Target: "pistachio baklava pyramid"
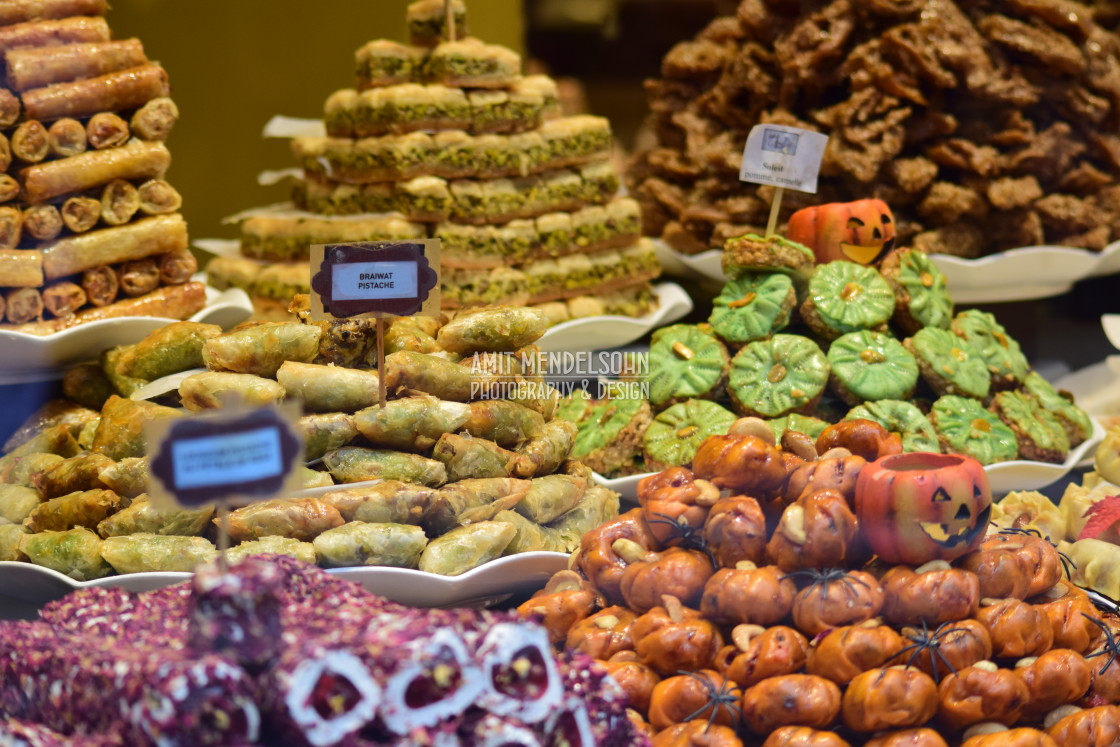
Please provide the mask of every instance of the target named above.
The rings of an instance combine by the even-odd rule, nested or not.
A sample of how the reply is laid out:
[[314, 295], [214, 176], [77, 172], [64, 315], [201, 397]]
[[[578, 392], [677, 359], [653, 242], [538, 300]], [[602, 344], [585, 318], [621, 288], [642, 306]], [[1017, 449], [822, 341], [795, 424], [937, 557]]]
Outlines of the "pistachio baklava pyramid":
[[561, 116], [555, 82], [544, 76], [521, 76], [521, 58], [511, 50], [467, 36], [465, 7], [458, 3], [453, 31], [446, 22], [443, 2], [421, 0], [408, 7], [411, 45], [378, 38], [356, 51], [356, 88], [338, 90], [326, 99], [323, 136], [293, 138], [293, 153], [303, 174], [295, 183], [291, 206], [250, 216], [240, 223], [242, 256], [216, 258], [207, 268], [214, 283], [244, 287], [255, 297], [259, 314], [282, 313], [293, 292], [307, 292], [310, 244], [361, 240], [435, 238], [441, 239], [442, 303], [447, 310], [498, 303], [540, 305], [555, 323], [577, 316], [612, 314], [640, 316], [657, 304], [649, 282], [661, 272], [651, 243], [641, 238], [641, 212], [635, 200], [616, 196], [620, 179], [610, 159], [612, 133], [607, 119], [587, 115]]

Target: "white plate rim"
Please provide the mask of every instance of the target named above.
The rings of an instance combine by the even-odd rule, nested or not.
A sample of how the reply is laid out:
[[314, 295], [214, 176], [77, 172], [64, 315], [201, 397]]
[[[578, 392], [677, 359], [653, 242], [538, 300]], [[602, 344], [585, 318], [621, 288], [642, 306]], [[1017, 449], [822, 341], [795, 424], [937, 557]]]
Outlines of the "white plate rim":
[[570, 350], [598, 350], [624, 346], [637, 340], [653, 329], [678, 319], [688, 314], [694, 307], [692, 299], [680, 285], [670, 282], [659, 282], [653, 288], [658, 301], [658, 307], [640, 318], [617, 315], [594, 316], [570, 320], [550, 327], [535, 344], [543, 351], [550, 352]]

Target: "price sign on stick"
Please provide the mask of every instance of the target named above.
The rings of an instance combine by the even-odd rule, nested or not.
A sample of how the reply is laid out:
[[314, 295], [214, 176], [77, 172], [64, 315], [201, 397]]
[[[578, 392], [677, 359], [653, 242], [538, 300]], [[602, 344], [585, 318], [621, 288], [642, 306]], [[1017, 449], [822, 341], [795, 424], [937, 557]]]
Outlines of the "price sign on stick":
[[223, 553], [229, 543], [226, 519], [229, 504], [249, 500], [263, 500], [299, 487], [297, 469], [305, 449], [294, 427], [295, 408], [284, 405], [248, 410], [235, 406], [208, 414], [149, 422], [145, 427], [151, 478], [149, 490], [153, 500], [173, 503], [190, 509], [217, 503], [220, 517], [219, 548]]
[[740, 180], [777, 187], [771, 207], [766, 236], [774, 235], [784, 189], [788, 188], [803, 192], [816, 193], [820, 165], [828, 139], [824, 134], [792, 127], [770, 124], [761, 124], [753, 127], [747, 138], [740, 171]]
[[[438, 315], [440, 311], [439, 275], [439, 239], [403, 241], [378, 241], [341, 244], [317, 244], [311, 246], [311, 316], [314, 321], [337, 318], [372, 317], [376, 319], [377, 343], [377, 363], [379, 374], [384, 370], [384, 316]], [[379, 401], [381, 408], [385, 407], [386, 396], [384, 378], [380, 376]]]

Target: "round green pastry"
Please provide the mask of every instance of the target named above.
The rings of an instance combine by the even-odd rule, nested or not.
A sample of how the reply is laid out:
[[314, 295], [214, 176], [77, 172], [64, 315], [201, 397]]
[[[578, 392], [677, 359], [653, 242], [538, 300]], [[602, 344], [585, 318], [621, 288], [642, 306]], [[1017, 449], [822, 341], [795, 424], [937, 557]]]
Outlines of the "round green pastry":
[[972, 457], [984, 465], [1015, 459], [1018, 454], [1018, 443], [1016, 434], [993, 413], [985, 408], [976, 400], [955, 395], [944, 395], [934, 403], [931, 413], [931, 419], [946, 452], [963, 454]]
[[594, 406], [580, 424], [569, 457], [583, 462], [586, 466], [602, 475], [609, 476], [630, 472], [634, 461], [641, 453], [643, 436], [652, 419], [652, 412], [648, 401], [640, 398], [618, 398], [602, 400]]
[[1018, 440], [1020, 458], [1029, 460], [1061, 463], [1064, 460], [1070, 448], [1068, 435], [1056, 416], [1046, 410], [1029, 396], [1017, 391], [1005, 391], [997, 393], [992, 402], [993, 409], [1003, 422], [1011, 428]]
[[815, 441], [822, 431], [830, 425], [828, 421], [818, 418], [795, 413], [766, 421], [774, 433], [776, 441], [780, 443], [782, 435], [787, 431], [799, 432], [808, 436]]
[[968, 310], [960, 313], [953, 319], [950, 328], [953, 333], [967, 341], [973, 349], [977, 351], [984, 360], [991, 374], [993, 386], [998, 389], [1013, 388], [1023, 380], [1029, 371], [1029, 364], [1017, 341], [1007, 335], [1005, 328], [989, 313], [976, 310]]
[[796, 294], [792, 282], [788, 276], [780, 273], [746, 273], [729, 281], [715, 299], [709, 321], [717, 335], [728, 344], [737, 347], [751, 341], [763, 339], [784, 328], [789, 322], [792, 309], [796, 302]]
[[991, 380], [985, 360], [965, 340], [945, 329], [925, 327], [904, 341], [904, 345], [916, 358], [923, 378], [938, 394], [953, 394], [985, 399], [990, 392]]
[[794, 274], [811, 272], [816, 260], [813, 251], [807, 247], [777, 234], [767, 237], [749, 233], [744, 235], [727, 239], [724, 246], [724, 252], [721, 258], [721, 267], [725, 275], [733, 278], [745, 273], [763, 270], [784, 272]]
[[805, 337], [786, 334], [777, 334], [768, 340], [752, 342], [739, 351], [732, 361], [728, 386], [735, 411], [744, 415], [756, 415], [763, 418], [776, 418], [791, 412], [809, 413], [819, 400], [828, 382], [829, 366], [827, 358], [815, 342]]
[[1093, 433], [1093, 424], [1090, 416], [1073, 402], [1072, 398], [1056, 390], [1046, 379], [1036, 372], [1030, 372], [1023, 380], [1023, 390], [1036, 400], [1046, 410], [1054, 414], [1065, 428], [1071, 447], [1075, 447], [1087, 439]]
[[674, 405], [657, 415], [646, 430], [643, 441], [646, 466], [649, 470], [657, 471], [676, 466], [690, 465], [701, 443], [709, 436], [725, 434], [736, 419], [734, 414], [716, 403], [704, 400], [691, 399]]
[[886, 399], [873, 402], [867, 402], [855, 407], [845, 416], [844, 420], [863, 419], [875, 421], [889, 431], [901, 434], [903, 451], [939, 452], [941, 448], [937, 434], [930, 420], [920, 408], [908, 401]]
[[649, 393], [651, 405], [660, 409], [676, 402], [692, 398], [716, 398], [725, 381], [729, 356], [725, 347], [717, 338], [709, 324], [696, 325], [678, 324], [662, 328], [653, 334], [649, 355]]
[[913, 393], [919, 377], [918, 365], [913, 355], [897, 340], [887, 334], [865, 330], [861, 330], [843, 335], [832, 342], [827, 355], [831, 370], [831, 383], [838, 396], [849, 404], [884, 399], [908, 399]]
[[884, 329], [895, 311], [895, 298], [893, 290], [874, 268], [847, 261], [835, 261], [818, 266], [809, 283], [808, 294], [801, 308], [802, 318], [814, 331], [828, 339], [833, 339], [843, 334], [862, 329]]
[[879, 272], [892, 288], [896, 298], [895, 321], [905, 332], [911, 334], [923, 327], [949, 328], [953, 313], [953, 303], [947, 291], [946, 278], [924, 251], [904, 247], [890, 252], [880, 264]]
[[568, 395], [560, 399], [554, 417], [561, 418], [578, 425], [585, 419], [595, 404], [593, 398], [586, 390], [576, 388]]

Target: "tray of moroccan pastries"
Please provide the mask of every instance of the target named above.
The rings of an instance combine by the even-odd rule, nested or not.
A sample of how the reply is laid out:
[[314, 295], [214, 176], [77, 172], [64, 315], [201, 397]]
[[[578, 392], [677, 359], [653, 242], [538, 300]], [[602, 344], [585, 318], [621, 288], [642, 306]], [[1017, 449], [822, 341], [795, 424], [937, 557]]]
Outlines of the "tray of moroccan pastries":
[[702, 443], [690, 468], [673, 467], [644, 478], [638, 488], [639, 506], [585, 535], [570, 567], [519, 608], [524, 615], [542, 621], [556, 647], [588, 654], [603, 663], [629, 698], [632, 718], [657, 746], [708, 745], [923, 747], [1075, 747], [1114, 745], [1120, 730], [1120, 673], [1115, 664], [1120, 622], [1111, 603], [1097, 607], [1088, 593], [1069, 580], [1069, 565], [1055, 546], [1036, 532], [988, 524], [993, 512], [988, 482], [979, 462], [962, 455], [916, 452], [863, 460], [858, 439], [848, 440], [819, 456], [807, 436], [786, 432], [778, 443], [768, 423], [746, 417]]

